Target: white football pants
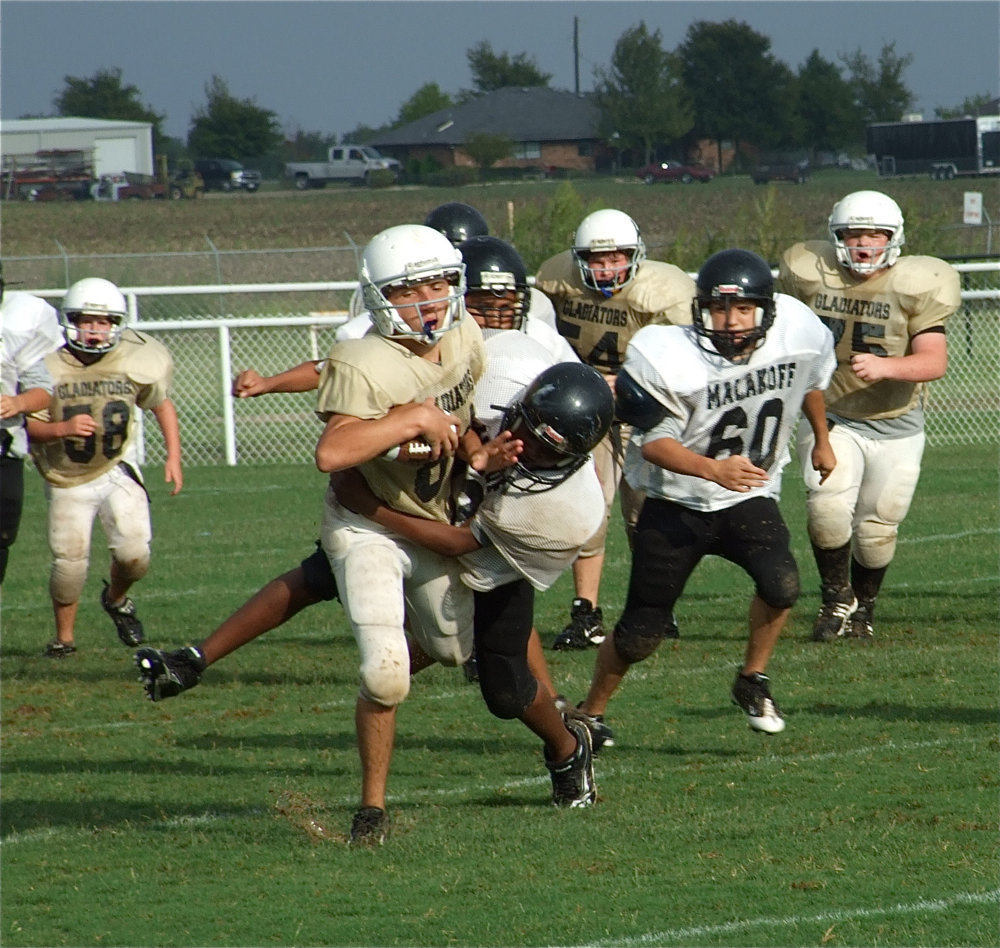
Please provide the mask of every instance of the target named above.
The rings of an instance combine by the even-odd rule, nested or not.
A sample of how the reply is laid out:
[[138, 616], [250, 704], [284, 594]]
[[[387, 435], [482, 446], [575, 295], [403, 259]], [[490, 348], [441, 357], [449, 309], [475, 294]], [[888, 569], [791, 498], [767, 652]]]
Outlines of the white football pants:
[[853, 539], [852, 552], [860, 564], [870, 569], [886, 567], [894, 556], [899, 526], [908, 513], [919, 477], [925, 438], [924, 432], [895, 440], [867, 438], [845, 425], [835, 425], [829, 437], [838, 463], [826, 482], [820, 485], [818, 473], [813, 470], [810, 459], [814, 441], [810, 425], [803, 418], [798, 427], [797, 446], [807, 491], [808, 531], [813, 544], [823, 549], [833, 549], [843, 546]]
[[147, 574], [150, 563], [150, 547], [152, 535], [148, 498], [144, 488], [117, 465], [106, 473], [84, 484], [65, 488], [45, 485], [49, 500], [48, 523], [48, 539], [53, 558], [50, 579], [50, 595], [59, 604], [78, 602], [82, 594], [89, 563], [92, 529], [95, 516], [99, 517], [111, 555], [123, 575], [135, 581]]
[[460, 582], [461, 566], [457, 558], [442, 556], [408, 541], [340, 505], [331, 491], [327, 490], [321, 538], [337, 582], [341, 601], [352, 627], [360, 653], [361, 696], [388, 707], [400, 704], [408, 694], [410, 680], [408, 647], [403, 622], [424, 652], [442, 665], [455, 666], [464, 663], [472, 653], [474, 603], [470, 590]]

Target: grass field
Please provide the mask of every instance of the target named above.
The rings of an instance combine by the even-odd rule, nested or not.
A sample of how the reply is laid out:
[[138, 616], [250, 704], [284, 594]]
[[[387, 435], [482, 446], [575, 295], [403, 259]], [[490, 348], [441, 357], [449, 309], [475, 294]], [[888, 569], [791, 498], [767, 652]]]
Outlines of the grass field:
[[[520, 724], [491, 719], [475, 689], [455, 670], [431, 669], [419, 676], [402, 710], [390, 792], [394, 834], [380, 851], [351, 851], [344, 836], [357, 801], [358, 773], [352, 722], [356, 652], [337, 603], [315, 607], [207, 671], [201, 687], [162, 704], [145, 702], [126, 651], [96, 603], [105, 561], [100, 533], [78, 625], [76, 656], [56, 662], [40, 657], [51, 631], [41, 483], [31, 475], [24, 521], [3, 591], [2, 689], [2, 944], [9, 946], [531, 945], [990, 946], [999, 944], [997, 856], [998, 474], [995, 447], [928, 449], [923, 478], [876, 616], [876, 641], [818, 644], [807, 639], [819, 592], [804, 533], [802, 488], [793, 466], [786, 471], [783, 507], [793, 532], [805, 591], [771, 665], [774, 691], [788, 718], [787, 731], [771, 739], [750, 731], [727, 695], [744, 643], [747, 579], [722, 560], [702, 563], [678, 609], [682, 637], [633, 670], [608, 711], [619, 741], [598, 759], [599, 804], [588, 810], [553, 809], [538, 743]], [[167, 497], [159, 469], [148, 469], [156, 534], [153, 571], [134, 591], [152, 644], [171, 647], [200, 639], [251, 592], [309, 552], [318, 527], [322, 477], [305, 466], [191, 469], [179, 497]], [[594, 654], [548, 653], [554, 677], [567, 696], [583, 697]], [[629, 562], [616, 527], [601, 601], [612, 622], [622, 605]], [[566, 577], [539, 601], [538, 624], [547, 642], [563, 624], [572, 587]]]

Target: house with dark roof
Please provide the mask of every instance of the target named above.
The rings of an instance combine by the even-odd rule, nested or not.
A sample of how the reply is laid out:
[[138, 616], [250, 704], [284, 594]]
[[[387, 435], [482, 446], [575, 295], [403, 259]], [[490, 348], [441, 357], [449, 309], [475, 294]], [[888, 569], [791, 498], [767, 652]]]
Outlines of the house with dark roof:
[[544, 87], [508, 87], [478, 97], [460, 105], [438, 111], [401, 127], [380, 133], [369, 142], [383, 153], [396, 158], [404, 164], [432, 157], [444, 168], [476, 165], [462, 147], [469, 138], [480, 133], [508, 137], [514, 144], [513, 155], [496, 163], [498, 167], [561, 169], [593, 171], [611, 166], [613, 151], [598, 138], [600, 111], [590, 96]]

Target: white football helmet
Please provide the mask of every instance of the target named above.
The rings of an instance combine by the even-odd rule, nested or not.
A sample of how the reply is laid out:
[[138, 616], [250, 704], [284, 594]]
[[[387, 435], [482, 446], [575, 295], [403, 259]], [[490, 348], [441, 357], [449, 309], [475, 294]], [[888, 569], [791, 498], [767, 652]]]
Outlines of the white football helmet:
[[[71, 285], [64, 296], [59, 312], [59, 320], [67, 346], [77, 352], [89, 354], [105, 354], [116, 347], [124, 330], [130, 321], [127, 303], [124, 296], [115, 284], [103, 278], [85, 278]], [[109, 318], [113, 325], [107, 339], [101, 344], [85, 345], [74, 318], [82, 314]]]
[[[400, 225], [383, 230], [369, 242], [362, 253], [359, 280], [365, 305], [378, 332], [387, 337], [403, 337], [417, 339], [430, 346], [459, 322], [464, 315], [465, 267], [459, 252], [443, 234], [425, 225]], [[420, 329], [414, 329], [403, 319], [384, 294], [386, 289], [401, 286], [409, 286], [441, 278], [447, 280], [449, 288], [446, 296], [442, 298], [447, 304], [445, 316], [432, 322], [423, 321]]]
[[[836, 249], [837, 259], [841, 266], [858, 274], [865, 275], [893, 265], [899, 257], [904, 241], [904, 219], [900, 208], [894, 200], [881, 192], [867, 190], [850, 193], [835, 204], [829, 218], [829, 232]], [[884, 252], [876, 260], [861, 262], [852, 260], [852, 256], [843, 239], [847, 232], [853, 229], [872, 230], [885, 230], [891, 235]]]
[[[574, 237], [573, 256], [584, 284], [608, 297], [625, 287], [635, 276], [639, 266], [646, 256], [646, 250], [636, 222], [628, 215], [621, 211], [613, 209], [603, 209], [590, 214], [581, 222]], [[588, 257], [591, 252], [613, 251], [620, 250], [630, 255], [630, 264], [614, 281], [597, 281], [592, 270], [588, 267]]]

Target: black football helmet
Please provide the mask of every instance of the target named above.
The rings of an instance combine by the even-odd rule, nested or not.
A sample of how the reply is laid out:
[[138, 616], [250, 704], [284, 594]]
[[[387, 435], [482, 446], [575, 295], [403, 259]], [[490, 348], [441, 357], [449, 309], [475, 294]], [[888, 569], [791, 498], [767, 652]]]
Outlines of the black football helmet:
[[[775, 318], [774, 282], [770, 267], [762, 258], [752, 252], [740, 249], [730, 249], [716, 253], [705, 262], [698, 273], [696, 281], [696, 295], [692, 303], [693, 326], [699, 337], [699, 343], [705, 351], [733, 360], [743, 359], [761, 345]], [[745, 332], [716, 330], [713, 326], [709, 304], [723, 300], [727, 305], [734, 300], [750, 300], [756, 303], [755, 329]]]
[[[554, 365], [540, 373], [525, 390], [521, 398], [505, 411], [502, 427], [525, 441], [525, 452], [516, 464], [505, 472], [507, 478], [521, 491], [536, 493], [553, 489], [586, 464], [592, 450], [608, 434], [614, 415], [614, 399], [605, 378], [595, 369], [581, 363], [566, 362]], [[531, 461], [531, 439], [537, 440], [548, 454], [557, 456], [558, 460], [543, 467]]]
[[[525, 264], [513, 246], [499, 238], [486, 235], [472, 237], [457, 246], [466, 267], [466, 293], [482, 291], [493, 293], [499, 300], [512, 291], [517, 297], [516, 301], [506, 301], [502, 303], [503, 315], [511, 320], [510, 329], [520, 329], [528, 306], [529, 288]], [[480, 315], [467, 301], [467, 309], [474, 315]], [[482, 316], [488, 319], [491, 314], [483, 311]]]
[[424, 225], [432, 228], [445, 235], [455, 247], [471, 237], [488, 235], [489, 231], [488, 225], [482, 214], [472, 206], [459, 202], [448, 202], [430, 210], [424, 221]]

